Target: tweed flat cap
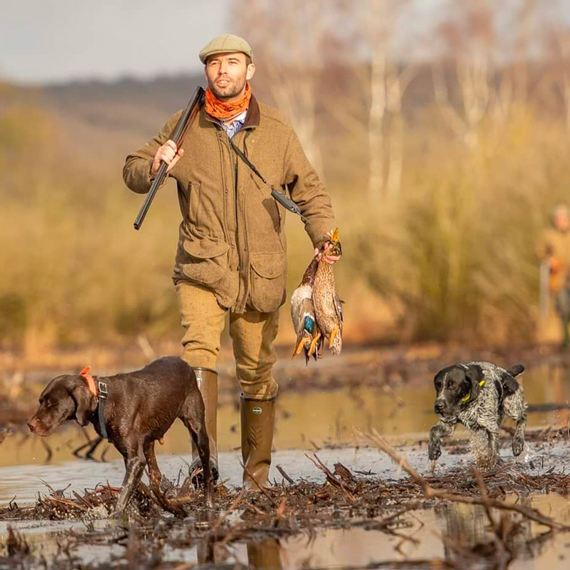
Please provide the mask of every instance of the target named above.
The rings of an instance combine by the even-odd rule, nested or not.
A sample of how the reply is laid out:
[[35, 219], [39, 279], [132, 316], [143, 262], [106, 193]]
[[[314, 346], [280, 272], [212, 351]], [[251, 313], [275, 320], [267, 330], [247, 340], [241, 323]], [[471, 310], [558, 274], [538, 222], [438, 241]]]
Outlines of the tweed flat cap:
[[213, 39], [200, 51], [199, 56], [201, 62], [205, 64], [208, 57], [211, 55], [218, 53], [226, 53], [241, 52], [253, 59], [253, 53], [251, 48], [247, 41], [235, 35], [229, 34], [224, 34], [218, 36]]

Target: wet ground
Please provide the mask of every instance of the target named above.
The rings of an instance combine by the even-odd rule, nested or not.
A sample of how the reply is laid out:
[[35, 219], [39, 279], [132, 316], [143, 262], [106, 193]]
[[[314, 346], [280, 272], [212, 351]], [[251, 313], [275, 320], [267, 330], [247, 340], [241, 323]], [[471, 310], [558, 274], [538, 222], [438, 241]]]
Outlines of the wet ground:
[[[94, 434], [71, 425], [46, 440], [30, 437], [15, 422], [7, 429], [0, 450], [0, 567], [41, 567], [44, 559], [47, 567], [95, 567], [109, 564], [136, 567], [187, 567], [204, 564], [265, 568], [456, 567], [501, 567], [510, 560], [510, 568], [565, 568], [570, 566], [570, 533], [560, 530], [546, 534], [550, 528], [519, 514], [492, 509], [497, 523], [512, 529], [498, 542], [483, 506], [424, 497], [419, 487], [409, 487], [409, 476], [383, 452], [359, 438], [358, 431], [383, 433], [418, 472], [440, 486], [471, 495], [480, 493], [473, 482], [474, 463], [461, 430], [447, 447], [434, 472], [428, 462], [425, 445], [426, 433], [436, 419], [431, 410], [434, 392], [430, 381], [402, 381], [402, 372], [391, 372], [375, 383], [373, 361], [361, 362], [367, 371], [361, 386], [349, 381], [342, 386], [343, 368], [331, 369], [322, 384], [285, 379], [278, 404], [272, 475], [278, 485], [271, 495], [244, 499], [229, 515], [230, 505], [238, 499], [241, 470], [239, 462], [239, 418], [231, 388], [223, 391], [219, 422], [223, 486], [218, 491], [217, 512], [206, 514], [197, 495], [183, 520], [155, 511], [133, 513], [131, 520], [113, 520], [104, 508], [72, 508], [63, 502], [59, 519], [49, 498], [52, 491], [65, 489], [63, 501], [78, 501], [85, 491], [101, 486], [119, 487], [124, 470], [116, 452], [104, 443], [93, 453], [94, 461], [75, 458], [71, 453]], [[507, 503], [531, 506], [558, 523], [570, 526], [570, 477], [566, 476], [570, 454], [568, 435], [570, 380], [567, 367], [535, 367], [524, 375], [525, 394], [530, 404], [528, 446], [521, 458], [513, 460], [506, 432], [501, 451], [505, 464], [484, 477], [491, 496]], [[174, 483], [182, 483], [190, 459], [187, 433], [181, 425], [172, 427], [158, 453], [163, 474]], [[312, 460], [314, 453], [332, 471], [339, 462], [351, 472], [345, 488], [337, 487]], [[47, 498], [42, 509], [37, 506], [38, 494]], [[502, 543], [508, 556], [496, 554]]]

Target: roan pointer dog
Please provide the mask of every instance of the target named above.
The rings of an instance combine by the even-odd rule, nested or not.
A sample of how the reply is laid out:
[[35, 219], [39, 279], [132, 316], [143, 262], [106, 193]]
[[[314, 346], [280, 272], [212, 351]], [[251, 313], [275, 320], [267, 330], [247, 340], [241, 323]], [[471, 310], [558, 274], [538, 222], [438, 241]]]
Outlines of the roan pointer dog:
[[[512, 442], [512, 451], [515, 456], [520, 455], [524, 447], [524, 433], [527, 417], [523, 389], [515, 379], [524, 371], [523, 365], [516, 365], [506, 370], [487, 362], [472, 362], [467, 364], [457, 364], [443, 369], [433, 378], [437, 395], [434, 406], [434, 412], [440, 415], [440, 421], [431, 428], [428, 447], [428, 459], [435, 460], [441, 456], [441, 438], [450, 436], [454, 431], [456, 424], [460, 423], [472, 432], [472, 446], [477, 451], [486, 451], [477, 459], [489, 466], [494, 465], [499, 457], [499, 437], [500, 427], [505, 415], [517, 422]], [[483, 449], [476, 448], [477, 438], [483, 436]]]
[[50, 381], [39, 397], [39, 408], [28, 423], [30, 430], [41, 437], [50, 436], [65, 420], [75, 420], [82, 426], [92, 423], [98, 434], [109, 439], [124, 458], [126, 472], [115, 509], [115, 513], [123, 513], [142, 475], [144, 467], [148, 465], [151, 488], [163, 508], [177, 514], [184, 514], [180, 499], [167, 499], [160, 490], [161, 475], [154, 452], [154, 442], [161, 439], [177, 418], [181, 419], [188, 430], [198, 450], [204, 471], [206, 506], [212, 506], [212, 483], [210, 471], [210, 448], [205, 423], [204, 404], [198, 389], [194, 369], [179, 357], [163, 357], [137, 371], [108, 377], [91, 377], [86, 368], [81, 374], [59, 376]]

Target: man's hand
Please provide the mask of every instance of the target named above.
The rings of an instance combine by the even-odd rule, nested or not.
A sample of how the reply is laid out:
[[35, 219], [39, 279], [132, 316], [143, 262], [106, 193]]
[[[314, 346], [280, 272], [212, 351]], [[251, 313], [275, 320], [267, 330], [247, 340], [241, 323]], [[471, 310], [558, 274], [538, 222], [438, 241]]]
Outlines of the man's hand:
[[331, 264], [331, 265], [340, 260], [340, 256], [327, 255], [323, 255], [323, 251], [322, 253], [318, 248], [315, 248], [314, 252], [315, 256], [318, 260], [324, 259], [327, 263]]
[[[324, 255], [322, 249], [326, 248], [325, 247], [326, 243], [320, 249], [315, 247], [314, 254], [315, 258], [319, 261], [323, 259], [331, 265], [340, 260], [340, 256], [330, 255]], [[329, 240], [334, 235], [332, 230], [326, 233]]]
[[174, 141], [169, 140], [158, 149], [155, 155], [151, 169], [151, 177], [154, 178], [158, 172], [162, 161], [168, 164], [167, 173], [173, 168], [184, 153], [183, 149], [178, 149]]

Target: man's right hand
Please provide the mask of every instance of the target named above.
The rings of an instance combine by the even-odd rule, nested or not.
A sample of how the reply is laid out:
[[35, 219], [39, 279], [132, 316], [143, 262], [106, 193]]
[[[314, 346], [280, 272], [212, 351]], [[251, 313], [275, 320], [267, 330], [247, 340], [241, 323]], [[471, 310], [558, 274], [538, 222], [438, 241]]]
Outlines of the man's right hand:
[[162, 161], [163, 161], [168, 165], [167, 172], [170, 172], [173, 167], [175, 166], [179, 159], [184, 155], [184, 151], [181, 147], [179, 150], [173, 140], [169, 140], [158, 149], [153, 160], [151, 171], [151, 177], [154, 178], [158, 172]]

